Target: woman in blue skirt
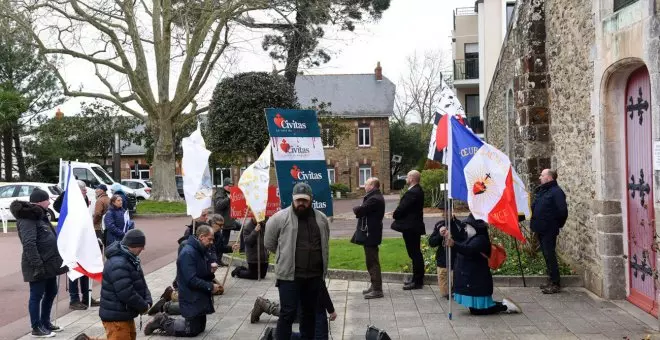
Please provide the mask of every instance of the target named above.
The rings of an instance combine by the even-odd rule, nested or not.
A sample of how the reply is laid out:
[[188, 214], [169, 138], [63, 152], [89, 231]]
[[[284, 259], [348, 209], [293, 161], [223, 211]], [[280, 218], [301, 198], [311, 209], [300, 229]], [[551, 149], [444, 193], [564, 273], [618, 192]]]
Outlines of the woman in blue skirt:
[[491, 248], [487, 225], [483, 220], [476, 220], [471, 213], [463, 223], [457, 235], [452, 234], [450, 239], [445, 227], [441, 228], [440, 233], [446, 239], [447, 245], [455, 250], [457, 255], [454, 272], [454, 301], [468, 308], [473, 315], [486, 315], [500, 313], [521, 313], [520, 308], [509, 299], [504, 298], [502, 302], [494, 301], [492, 297], [493, 291], [493, 280], [488, 264]]

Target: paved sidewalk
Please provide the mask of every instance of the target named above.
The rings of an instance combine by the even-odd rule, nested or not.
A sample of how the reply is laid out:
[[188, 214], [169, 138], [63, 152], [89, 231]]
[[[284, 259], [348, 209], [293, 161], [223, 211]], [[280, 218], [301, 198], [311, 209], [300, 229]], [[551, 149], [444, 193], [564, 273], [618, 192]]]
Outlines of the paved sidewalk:
[[[360, 291], [368, 286], [366, 282], [332, 280], [329, 284], [330, 294], [338, 314], [338, 319], [330, 324], [332, 339], [363, 339], [367, 324], [373, 324], [386, 330], [392, 339], [416, 340], [421, 339], [620, 339], [660, 339], [647, 324], [625, 310], [629, 308], [626, 302], [612, 302], [598, 299], [583, 288], [567, 289], [559, 295], [542, 295], [538, 288], [496, 288], [495, 298], [509, 296], [521, 306], [524, 313], [516, 315], [470, 316], [466, 309], [454, 304], [454, 316], [452, 321], [447, 320], [447, 301], [439, 297], [437, 287], [431, 285], [412, 292], [401, 290], [402, 284], [385, 284], [385, 299], [364, 300]], [[198, 339], [258, 339], [266, 326], [275, 326], [276, 318], [263, 315], [259, 324], [249, 324], [249, 313], [257, 295], [276, 300], [278, 295], [271, 272], [267, 278], [261, 282], [228, 278], [224, 296], [215, 297], [216, 313], [208, 316], [207, 329]], [[91, 336], [104, 337], [104, 331], [98, 316], [98, 307], [87, 311], [74, 311], [60, 318], [58, 324], [66, 329], [54, 339], [72, 339], [82, 331]], [[172, 263], [146, 276], [153, 296], [157, 298], [174, 277], [176, 263]], [[138, 329], [138, 339], [145, 339], [142, 331]], [[222, 279], [225, 271], [218, 271], [218, 277]], [[166, 337], [153, 336], [149, 339], [166, 339]], [[144, 316], [142, 320], [144, 325], [150, 317]], [[32, 339], [27, 335], [20, 339]]]

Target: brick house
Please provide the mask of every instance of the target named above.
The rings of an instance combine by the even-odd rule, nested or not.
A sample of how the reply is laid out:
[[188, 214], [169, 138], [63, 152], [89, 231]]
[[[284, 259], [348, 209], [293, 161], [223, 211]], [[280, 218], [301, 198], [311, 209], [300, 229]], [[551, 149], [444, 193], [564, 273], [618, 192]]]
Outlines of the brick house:
[[342, 122], [350, 131], [347, 137], [333, 144], [332, 128], [321, 126], [322, 135], [329, 178], [331, 183], [342, 183], [349, 187], [352, 193], [363, 192], [366, 179], [370, 177], [378, 177], [381, 182], [381, 191], [390, 192], [390, 158], [389, 119], [393, 113], [395, 90], [396, 86], [388, 79], [382, 75], [382, 69], [379, 62], [373, 73], [365, 74], [311, 75], [298, 75], [295, 86], [299, 102], [303, 108], [313, 106], [313, 100], [331, 104], [329, 109], [333, 114], [342, 118]]

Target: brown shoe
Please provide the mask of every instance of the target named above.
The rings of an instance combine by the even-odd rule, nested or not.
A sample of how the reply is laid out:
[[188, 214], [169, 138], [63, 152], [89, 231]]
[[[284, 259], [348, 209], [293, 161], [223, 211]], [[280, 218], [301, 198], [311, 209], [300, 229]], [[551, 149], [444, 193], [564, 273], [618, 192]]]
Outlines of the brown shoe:
[[69, 308], [73, 310], [85, 310], [88, 308], [87, 305], [86, 305], [79, 301], [74, 302], [70, 303]]
[[171, 286], [168, 286], [165, 290], [163, 294], [162, 293], [161, 298], [165, 299], [166, 303], [168, 301], [171, 301], [172, 298], [172, 294], [174, 290]]
[[250, 314], [250, 322], [253, 323], [259, 322], [259, 321], [261, 314], [265, 312], [267, 308], [266, 303], [267, 305], [267, 300], [261, 297], [257, 297], [254, 304], [253, 308]]
[[560, 286], [555, 284], [552, 284], [546, 287], [547, 288], [542, 289], [542, 293], [545, 294], [553, 294], [560, 293], [561, 291]]

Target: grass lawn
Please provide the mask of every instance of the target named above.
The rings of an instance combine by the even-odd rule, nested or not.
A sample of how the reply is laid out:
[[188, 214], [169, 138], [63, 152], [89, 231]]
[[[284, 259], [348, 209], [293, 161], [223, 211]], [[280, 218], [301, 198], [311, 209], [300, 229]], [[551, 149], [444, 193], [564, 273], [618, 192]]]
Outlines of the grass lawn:
[[[350, 239], [330, 239], [330, 254], [329, 267], [335, 269], [366, 270], [363, 247], [350, 243]], [[411, 272], [411, 262], [407, 255], [403, 238], [384, 238], [379, 250], [379, 255], [382, 272]], [[534, 257], [529, 256], [521, 250], [521, 260], [525, 275], [545, 275], [545, 262], [540, 252]], [[511, 248], [505, 241], [504, 245], [507, 251], [507, 259], [501, 268], [492, 273], [496, 275], [520, 275], [517, 255], [514, 248]], [[435, 273], [436, 269], [435, 262], [435, 248], [429, 248], [423, 236], [422, 245], [427, 274]], [[560, 273], [564, 275], [571, 274], [571, 269], [560, 259]], [[270, 256], [270, 263], [274, 262], [274, 257]], [[234, 256], [244, 258], [244, 255]]]
[[148, 200], [143, 200], [138, 203], [137, 210], [137, 215], [144, 214], [165, 214], [186, 213], [186, 206], [184, 202], [167, 202]]

